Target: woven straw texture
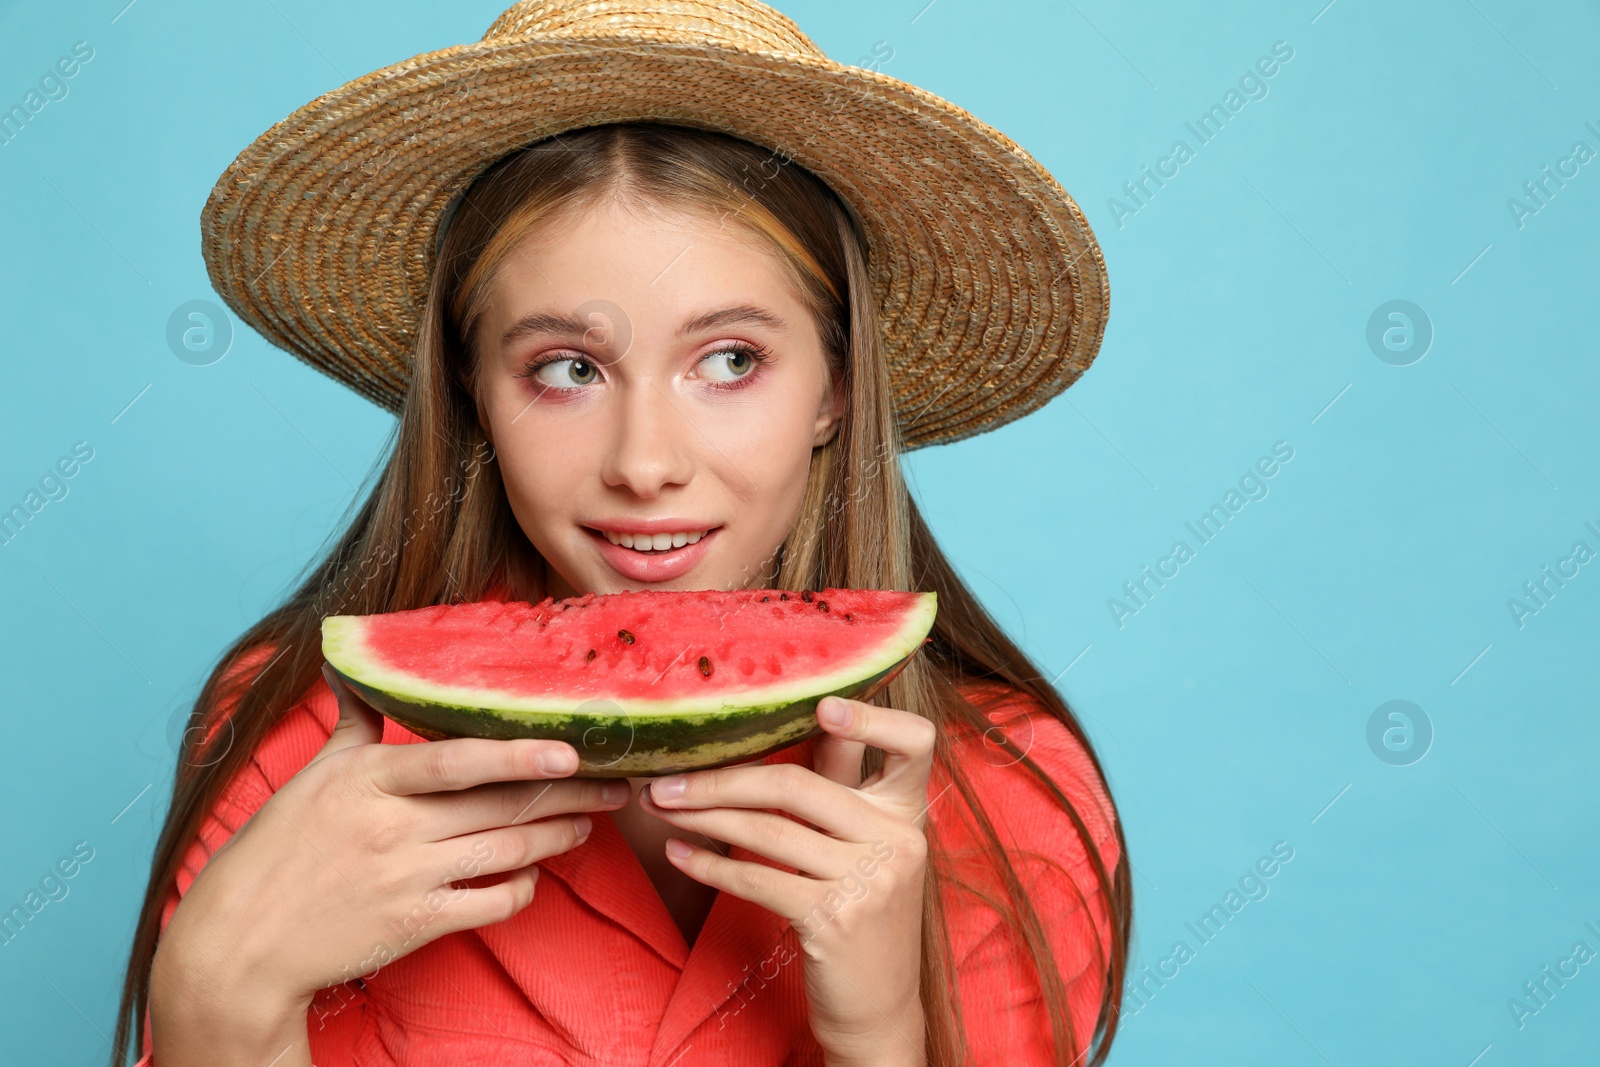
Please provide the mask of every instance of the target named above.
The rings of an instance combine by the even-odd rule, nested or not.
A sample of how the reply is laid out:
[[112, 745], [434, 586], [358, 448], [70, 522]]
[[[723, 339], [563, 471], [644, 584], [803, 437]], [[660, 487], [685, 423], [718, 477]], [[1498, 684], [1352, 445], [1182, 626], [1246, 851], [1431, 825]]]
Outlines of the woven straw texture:
[[874, 296], [881, 311], [897, 417], [907, 449], [960, 440], [1032, 412], [1073, 383], [1098, 353], [1110, 304], [1102, 252], [1078, 205], [1027, 151], [968, 113], [912, 84], [828, 59], [790, 20], [755, 0], [525, 0], [501, 14], [481, 41], [420, 55], [354, 80], [298, 109], [247, 147], [219, 178], [202, 212], [202, 247], [213, 287], [238, 315], [274, 343], [392, 412], [403, 405], [440, 216], [452, 198], [494, 161], [537, 140], [591, 124], [653, 120], [721, 131], [778, 151], [814, 172], [853, 206], [866, 231]]

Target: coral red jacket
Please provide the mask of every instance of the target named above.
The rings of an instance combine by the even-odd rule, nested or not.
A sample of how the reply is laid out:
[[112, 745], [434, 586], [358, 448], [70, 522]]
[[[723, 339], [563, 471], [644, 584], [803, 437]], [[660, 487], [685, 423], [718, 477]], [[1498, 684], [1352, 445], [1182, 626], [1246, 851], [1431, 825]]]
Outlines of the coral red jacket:
[[[584, 844], [545, 860], [532, 904], [505, 922], [442, 936], [381, 967], [360, 987], [354, 981], [319, 992], [307, 1013], [311, 1052], [318, 1067], [458, 1067], [473, 1064], [791, 1067], [824, 1063], [808, 1026], [799, 940], [785, 919], [729, 893], [719, 893], [692, 947], [685, 940], [636, 856], [606, 812], [593, 812], [593, 831]], [[1080, 1043], [1091, 1034], [1104, 982], [1100, 955], [1110, 936], [1106, 904], [1067, 816], [1005, 751], [969, 730], [956, 739], [962, 760], [1047, 928], [1069, 986], [1072, 1017]], [[1018, 939], [991, 908], [963, 890], [944, 893], [966, 1027], [977, 1064], [1040, 1065], [1051, 1064], [1049, 1018], [1036, 975]], [[264, 741], [207, 816], [165, 901], [162, 930], [207, 859], [323, 746], [339, 716], [332, 692], [321, 680]], [[1091, 829], [1108, 870], [1120, 862], [1110, 802], [1085, 753], [1059, 721], [1033, 704], [1011, 699], [989, 717], [1051, 775]], [[929, 787], [928, 835], [955, 847], [973, 840], [967, 809], [936, 761]], [[767, 756], [764, 763], [797, 762], [809, 767], [813, 740]], [[417, 743], [423, 739], [386, 719], [383, 743]], [[988, 864], [960, 869], [1005, 899]], [[147, 1023], [143, 1057], [135, 1067], [153, 1067]], [[740, 846], [731, 847], [735, 859], [760, 859]]]

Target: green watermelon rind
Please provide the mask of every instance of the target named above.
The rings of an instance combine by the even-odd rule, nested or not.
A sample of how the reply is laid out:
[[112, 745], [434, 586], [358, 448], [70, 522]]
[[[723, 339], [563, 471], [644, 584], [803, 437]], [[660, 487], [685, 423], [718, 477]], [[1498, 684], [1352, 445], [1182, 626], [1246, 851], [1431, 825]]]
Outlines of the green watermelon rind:
[[488, 709], [410, 701], [371, 687], [335, 669], [343, 681], [385, 716], [424, 738], [475, 737], [498, 739], [532, 738], [566, 741], [578, 752], [580, 764], [573, 777], [655, 776], [704, 769], [757, 759], [821, 732], [815, 718], [815, 706], [828, 694], [853, 699], [896, 670], [922, 646], [918, 646], [887, 668], [849, 685], [786, 703], [733, 707], [691, 716], [631, 716], [621, 710], [588, 714], [523, 712], [505, 716]]

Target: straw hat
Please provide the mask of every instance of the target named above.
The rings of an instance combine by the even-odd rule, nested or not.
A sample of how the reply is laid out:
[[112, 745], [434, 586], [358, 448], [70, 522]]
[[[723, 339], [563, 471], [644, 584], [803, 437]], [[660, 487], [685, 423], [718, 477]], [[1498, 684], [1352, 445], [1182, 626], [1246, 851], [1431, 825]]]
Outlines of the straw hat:
[[1106, 324], [1109, 295], [1103, 255], [1080, 208], [1043, 167], [1010, 139], [949, 102], [893, 77], [832, 61], [787, 18], [755, 0], [524, 0], [503, 12], [479, 42], [428, 52], [356, 79], [301, 107], [246, 148], [219, 178], [201, 214], [203, 251], [214, 289], [239, 316], [277, 345], [393, 412], [403, 404], [441, 216], [454, 198], [496, 160], [540, 139], [592, 124], [650, 120], [721, 131], [770, 148], [811, 170], [853, 207], [867, 236], [873, 292], [882, 316], [897, 416], [907, 448], [963, 439], [1029, 413], [1071, 385], [1096, 355]]

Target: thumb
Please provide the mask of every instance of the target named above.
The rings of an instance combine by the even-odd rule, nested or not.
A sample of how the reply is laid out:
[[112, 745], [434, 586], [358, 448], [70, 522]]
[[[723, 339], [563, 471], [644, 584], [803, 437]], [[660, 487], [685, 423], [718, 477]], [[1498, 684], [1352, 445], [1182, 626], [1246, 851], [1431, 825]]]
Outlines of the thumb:
[[[859, 788], [862, 783], [862, 762], [866, 747], [863, 742], [838, 736], [825, 731], [817, 737], [812, 753], [813, 770], [821, 776], [850, 788]], [[831, 697], [827, 700], [839, 699]]]
[[350, 688], [330, 665], [324, 661], [322, 673], [338, 704], [340, 716], [332, 733], [322, 749], [313, 757], [314, 761], [334, 752], [364, 744], [373, 744], [382, 741], [383, 717]]

